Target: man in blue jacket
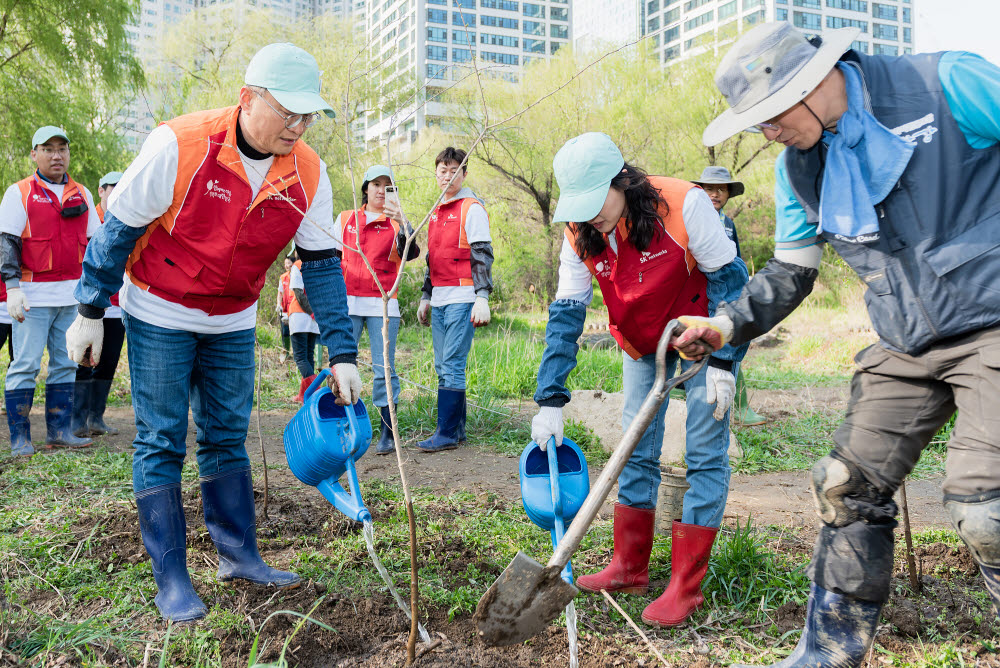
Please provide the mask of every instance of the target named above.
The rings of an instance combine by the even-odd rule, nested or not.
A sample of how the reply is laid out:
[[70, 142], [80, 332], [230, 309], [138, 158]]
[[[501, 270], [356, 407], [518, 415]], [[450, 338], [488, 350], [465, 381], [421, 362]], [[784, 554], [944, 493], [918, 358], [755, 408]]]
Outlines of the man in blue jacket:
[[796, 308], [813, 288], [824, 243], [830, 243], [867, 285], [866, 303], [880, 342], [858, 353], [846, 419], [833, 436], [834, 449], [811, 470], [813, 491], [822, 523], [810, 568], [812, 584], [805, 628], [796, 650], [778, 666], [842, 667], [860, 666], [871, 644], [889, 590], [897, 509], [892, 497], [934, 434], [958, 410], [942, 492], [953, 524], [979, 565], [994, 603], [1000, 603], [1000, 451], [997, 424], [1000, 407], [1000, 167], [1000, 69], [970, 52], [949, 52], [898, 57], [868, 56], [849, 50], [857, 30], [834, 30], [811, 40], [787, 23], [770, 23], [747, 32], [720, 63], [715, 81], [731, 107], [707, 127], [702, 140], [710, 146], [752, 127], [788, 147], [776, 162], [776, 255], [750, 281], [737, 301], [721, 306], [715, 318], [686, 319], [689, 329], [674, 341], [684, 354], [697, 357], [708, 347], [739, 344], [768, 331]]

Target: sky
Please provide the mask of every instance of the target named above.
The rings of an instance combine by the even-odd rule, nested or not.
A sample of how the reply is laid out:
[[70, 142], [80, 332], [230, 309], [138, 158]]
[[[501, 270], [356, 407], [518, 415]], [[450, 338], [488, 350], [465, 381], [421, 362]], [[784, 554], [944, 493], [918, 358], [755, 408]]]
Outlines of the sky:
[[1000, 40], [997, 35], [1000, 28], [1000, 0], [913, 0], [915, 9], [915, 52], [931, 52], [943, 50], [965, 50], [977, 53], [1000, 66]]

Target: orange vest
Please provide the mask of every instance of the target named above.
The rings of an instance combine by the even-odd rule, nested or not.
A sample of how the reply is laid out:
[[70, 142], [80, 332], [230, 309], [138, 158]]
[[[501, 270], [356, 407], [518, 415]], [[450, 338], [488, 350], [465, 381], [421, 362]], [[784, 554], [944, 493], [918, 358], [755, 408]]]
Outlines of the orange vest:
[[[288, 295], [288, 314], [290, 315], [294, 313], [305, 313], [304, 309], [302, 309], [294, 292], [290, 287], [290, 274], [289, 277], [289, 281], [287, 293]], [[294, 264], [301, 271], [302, 260], [297, 260]], [[316, 318], [313, 314], [311, 317]]]
[[248, 308], [258, 299], [270, 265], [295, 234], [316, 193], [321, 175], [319, 158], [313, 150], [300, 140], [289, 155], [275, 156], [258, 194], [254, 198], [236, 147], [236, 128], [239, 106], [183, 115], [166, 123], [177, 136], [179, 157], [173, 199], [168, 211], [152, 222], [136, 244], [125, 268], [131, 280], [137, 286], [168, 301], [216, 315], [232, 314]]
[[428, 224], [428, 244], [427, 261], [430, 273], [431, 284], [435, 287], [452, 286], [472, 286], [471, 252], [465, 229], [468, 211], [471, 206], [480, 203], [476, 198], [462, 198], [438, 206], [431, 215]]
[[290, 285], [290, 271], [282, 273], [279, 279], [279, 292], [281, 311], [287, 315], [290, 301], [289, 295], [291, 294]]
[[[82, 264], [87, 244], [88, 208], [84, 190], [69, 176], [64, 187], [61, 202], [36, 174], [17, 182], [27, 219], [22, 235], [21, 282], [48, 282], [79, 279], [82, 273]], [[83, 212], [71, 217], [63, 217], [60, 212], [65, 208], [81, 208]]]
[[[618, 239], [617, 254], [608, 246], [599, 254], [583, 261], [598, 281], [609, 316], [609, 329], [620, 346], [634, 359], [654, 353], [663, 330], [670, 320], [682, 315], [708, 316], [707, 281], [687, 247], [688, 239], [682, 213], [685, 196], [694, 184], [674, 178], [650, 176], [649, 180], [668, 204], [669, 214], [659, 211], [664, 233], [654, 237], [646, 251], [640, 252], [628, 242], [625, 221], [620, 221], [617, 228]], [[575, 251], [576, 226], [572, 223], [566, 227], [565, 235]]]
[[[364, 206], [360, 211], [344, 211], [340, 217], [342, 229], [343, 248], [342, 267], [348, 295], [360, 297], [381, 297], [380, 285], [386, 291], [390, 290], [395, 282], [401, 260], [396, 243], [399, 225], [384, 215], [370, 223], [366, 223], [367, 219]], [[351, 249], [358, 248], [359, 235], [358, 230], [360, 226], [360, 247], [378, 276], [377, 283], [359, 253]]]

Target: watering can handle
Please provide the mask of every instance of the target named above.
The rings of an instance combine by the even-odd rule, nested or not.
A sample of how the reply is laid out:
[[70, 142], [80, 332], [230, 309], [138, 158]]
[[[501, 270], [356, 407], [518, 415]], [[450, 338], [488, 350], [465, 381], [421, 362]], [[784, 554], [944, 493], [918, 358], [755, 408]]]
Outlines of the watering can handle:
[[550, 436], [546, 450], [547, 454], [549, 471], [550, 485], [554, 516], [561, 519], [563, 514], [562, 511], [561, 492], [559, 480], [558, 460], [556, 451], [557, 447], [554, 437]]
[[[344, 407], [346, 416], [348, 421], [348, 436], [351, 446], [348, 454], [353, 455], [357, 450], [359, 446], [357, 441], [358, 429], [357, 419], [354, 405], [349, 405]], [[353, 461], [353, 456], [349, 458]]]
[[331, 371], [329, 368], [325, 368], [318, 374], [309, 386], [304, 393], [304, 398], [307, 400], [320, 386], [326, 377], [331, 376]]
[[668, 322], [658, 342], [656, 354], [656, 379], [635, 417], [621, 439], [567, 531], [560, 541], [546, 567], [563, 568], [579, 545], [643, 434], [672, 388], [698, 374], [707, 361], [707, 356], [683, 373], [668, 381], [666, 365], [667, 350], [671, 338], [685, 329], [682, 323], [675, 319]]

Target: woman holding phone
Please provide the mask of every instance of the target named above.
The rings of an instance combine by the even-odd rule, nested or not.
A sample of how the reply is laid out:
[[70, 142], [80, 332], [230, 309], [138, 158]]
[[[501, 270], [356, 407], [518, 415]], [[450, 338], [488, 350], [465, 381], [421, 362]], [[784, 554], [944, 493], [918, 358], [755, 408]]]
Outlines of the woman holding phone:
[[[396, 278], [406, 243], [406, 234], [413, 232], [402, 214], [391, 170], [384, 165], [374, 165], [365, 172], [361, 189], [362, 207], [356, 211], [344, 211], [339, 215], [336, 228], [341, 231], [343, 246], [342, 266], [347, 290], [347, 301], [355, 339], [359, 341], [362, 330], [368, 328], [374, 376], [373, 399], [381, 414], [381, 435], [376, 447], [376, 454], [389, 454], [395, 449], [388, 405], [390, 397], [385, 381], [382, 329], [383, 322], [382, 293], [391, 290]], [[400, 387], [394, 367], [395, 346], [401, 320], [398, 301], [394, 292], [388, 304], [388, 363], [391, 374], [391, 401], [397, 405]], [[406, 259], [411, 260], [419, 256], [419, 247], [413, 242]], [[373, 277], [361, 254], [365, 256], [377, 275]]]

